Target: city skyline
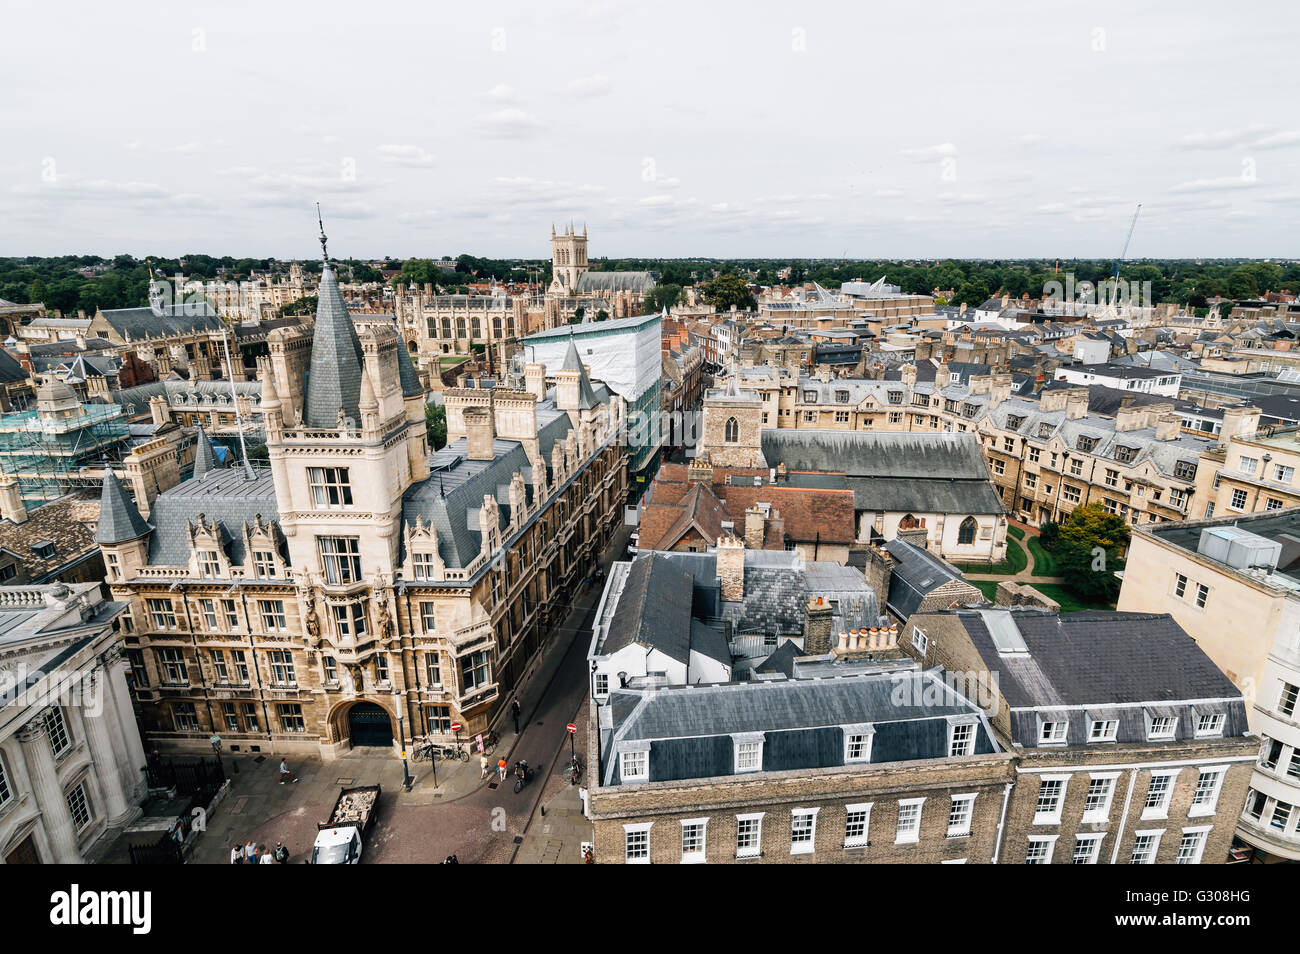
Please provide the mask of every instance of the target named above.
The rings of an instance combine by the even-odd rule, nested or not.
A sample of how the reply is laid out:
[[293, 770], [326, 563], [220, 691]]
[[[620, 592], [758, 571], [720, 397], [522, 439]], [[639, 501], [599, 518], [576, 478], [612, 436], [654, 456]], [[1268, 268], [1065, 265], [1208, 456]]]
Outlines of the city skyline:
[[483, 11], [411, 10], [400, 24], [353, 23], [348, 8], [326, 5], [308, 23], [297, 13], [247, 6], [130, 16], [86, 6], [74, 16], [11, 2], [8, 15], [16, 39], [57, 29], [63, 46], [56, 68], [41, 58], [42, 44], [18, 42], [3, 67], [12, 139], [0, 155], [0, 211], [9, 223], [0, 254], [218, 254], [313, 258], [316, 200], [333, 223], [331, 252], [342, 258], [481, 256], [545, 258], [545, 224], [589, 223], [593, 257], [1008, 258], [1116, 256], [1137, 203], [1144, 210], [1128, 257], [1287, 257], [1296, 254], [1300, 128], [1287, 118], [1285, 89], [1251, 80], [1243, 65], [1285, 57], [1297, 34], [1282, 5], [1260, 4], [1268, 23], [1198, 4], [1173, 21], [1161, 11], [1092, 5], [1045, 11], [1025, 3], [1003, 8], [999, 19], [957, 4], [926, 12], [810, 9], [756, 3], [744, 17], [675, 5], [571, 4], [542, 11], [517, 4]]

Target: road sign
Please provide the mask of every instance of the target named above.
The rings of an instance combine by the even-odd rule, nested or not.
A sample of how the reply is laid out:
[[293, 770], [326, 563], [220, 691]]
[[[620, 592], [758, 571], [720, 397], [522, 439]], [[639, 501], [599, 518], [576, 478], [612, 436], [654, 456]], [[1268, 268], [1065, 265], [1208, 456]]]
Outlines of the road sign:
[[572, 723], [568, 723], [566, 727], [569, 733], [576, 733], [577, 729], [576, 725]]
[[452, 722], [450, 727], [453, 732], [458, 732], [462, 729], [462, 724], [458, 722]]

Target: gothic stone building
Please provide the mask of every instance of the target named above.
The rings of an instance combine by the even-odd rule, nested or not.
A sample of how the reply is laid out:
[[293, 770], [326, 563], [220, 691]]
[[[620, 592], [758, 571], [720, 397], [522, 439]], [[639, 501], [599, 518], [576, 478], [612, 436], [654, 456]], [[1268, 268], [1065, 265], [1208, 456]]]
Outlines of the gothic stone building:
[[259, 373], [270, 469], [220, 469], [201, 447], [193, 477], [154, 496], [129, 497], [114, 473], [106, 473], [98, 531], [114, 599], [128, 601], [123, 637], [150, 746], [202, 752], [215, 731], [235, 750], [337, 755], [355, 745], [395, 742], [399, 713], [409, 734], [447, 736], [454, 721], [471, 737], [494, 724], [615, 527], [625, 493], [622, 401], [589, 378], [574, 349], [555, 374], [535, 364], [515, 386], [445, 391], [449, 444], [431, 456], [427, 446], [423, 391], [391, 320], [353, 321], [326, 261], [313, 334], [299, 328], [276, 329]]

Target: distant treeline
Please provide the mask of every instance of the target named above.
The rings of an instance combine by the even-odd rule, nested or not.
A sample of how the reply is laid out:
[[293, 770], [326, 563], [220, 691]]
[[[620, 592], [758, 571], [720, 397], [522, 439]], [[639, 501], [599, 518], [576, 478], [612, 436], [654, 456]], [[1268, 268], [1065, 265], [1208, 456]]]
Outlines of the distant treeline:
[[[1073, 273], [1076, 282], [1100, 282], [1112, 277], [1112, 261], [1103, 259], [947, 260], [691, 259], [598, 259], [591, 262], [593, 270], [652, 272], [660, 283], [682, 287], [705, 283], [720, 275], [738, 275], [758, 284], [817, 282], [831, 289], [851, 280], [874, 281], [882, 277], [908, 294], [927, 294], [936, 289], [953, 292], [951, 300], [975, 305], [996, 294], [1039, 297], [1049, 281], [1063, 282], [1066, 273]], [[161, 279], [179, 272], [192, 279], [240, 281], [255, 271], [287, 272], [287, 261], [188, 254], [181, 257], [83, 256], [0, 258], [0, 297], [19, 303], [41, 302], [62, 312], [140, 306], [148, 303], [149, 267]], [[1161, 259], [1129, 262], [1121, 269], [1121, 278], [1130, 283], [1151, 282], [1153, 300], [1201, 307], [1210, 298], [1252, 299], [1271, 291], [1300, 292], [1300, 264], [1238, 259], [1197, 260]], [[432, 284], [443, 292], [464, 291], [471, 281], [550, 282], [552, 265], [548, 260], [492, 259], [463, 254], [456, 258], [375, 259], [375, 264], [354, 259], [336, 263], [341, 280], [360, 282], [381, 281], [381, 269], [398, 272], [397, 281], [410, 285]], [[306, 272], [319, 271], [319, 262], [303, 261]]]

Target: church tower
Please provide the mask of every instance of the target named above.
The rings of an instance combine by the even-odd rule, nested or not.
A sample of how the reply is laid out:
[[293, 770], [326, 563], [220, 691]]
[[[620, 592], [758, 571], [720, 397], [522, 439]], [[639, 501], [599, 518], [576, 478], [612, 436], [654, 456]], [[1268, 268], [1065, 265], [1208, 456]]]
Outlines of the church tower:
[[558, 234], [552, 225], [552, 256], [553, 274], [552, 291], [567, 296], [576, 295], [580, 277], [589, 269], [587, 254], [587, 235], [585, 223], [582, 233], [578, 234], [571, 224], [566, 226], [562, 234]]

